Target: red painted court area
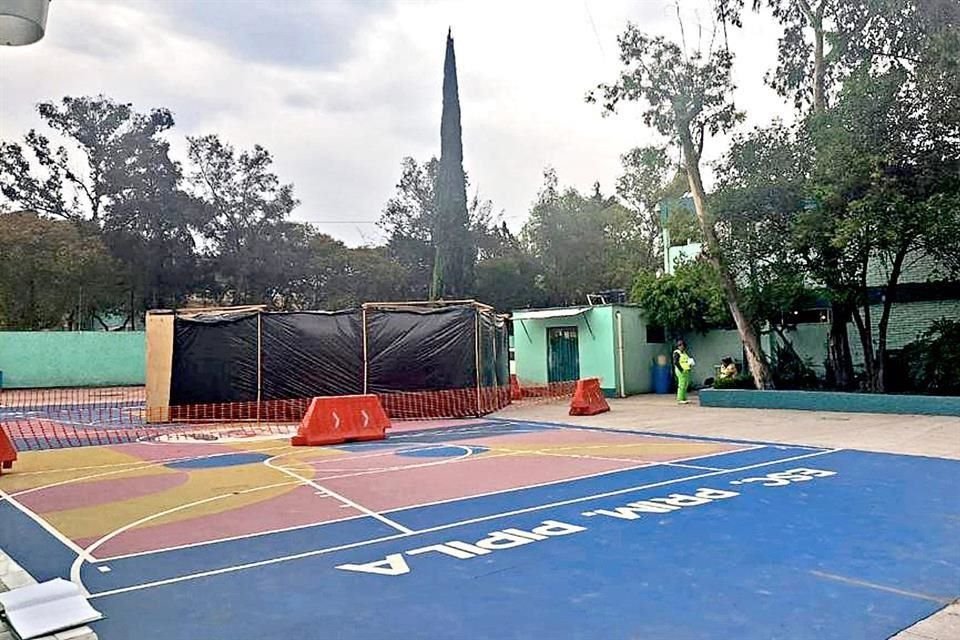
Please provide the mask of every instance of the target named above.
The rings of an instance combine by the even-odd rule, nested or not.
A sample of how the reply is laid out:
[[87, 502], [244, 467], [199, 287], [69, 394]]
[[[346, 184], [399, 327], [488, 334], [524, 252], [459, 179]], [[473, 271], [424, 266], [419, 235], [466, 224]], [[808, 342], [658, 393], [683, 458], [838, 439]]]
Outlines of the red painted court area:
[[283, 439], [210, 443], [148, 442], [24, 454], [17, 475], [9, 477], [4, 488], [18, 503], [50, 524], [53, 529], [91, 558], [102, 559], [357, 519], [373, 519], [392, 527], [389, 512], [656, 465], [698, 468], [689, 459], [745, 449], [740, 445], [571, 428], [562, 429], [506, 422], [496, 423], [473, 421], [398, 424], [387, 441], [330, 447], [291, 447]]

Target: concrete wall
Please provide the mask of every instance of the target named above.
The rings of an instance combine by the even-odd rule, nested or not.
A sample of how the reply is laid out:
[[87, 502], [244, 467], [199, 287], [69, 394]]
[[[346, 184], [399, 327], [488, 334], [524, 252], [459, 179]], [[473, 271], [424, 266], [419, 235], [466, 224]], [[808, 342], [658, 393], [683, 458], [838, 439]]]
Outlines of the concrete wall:
[[740, 365], [741, 371], [745, 368], [742, 345], [737, 330], [712, 330], [705, 334], [692, 334], [685, 336], [689, 354], [694, 358], [696, 364], [692, 372], [691, 381], [694, 386], [701, 386], [706, 378], [715, 376], [715, 365], [718, 365], [723, 357], [730, 356]]
[[[811, 323], [798, 325], [795, 330], [785, 332], [786, 336], [794, 348], [804, 361], [812, 367], [819, 377], [823, 377], [826, 373], [827, 345], [829, 329], [829, 323]], [[764, 346], [769, 357], [775, 353], [774, 345], [783, 343], [780, 337], [772, 332], [768, 335], [769, 343]], [[852, 334], [851, 339], [855, 339]]]
[[3, 372], [3, 388], [133, 385], [143, 385], [145, 378], [145, 332], [0, 332], [0, 368]]
[[609, 391], [616, 389], [617, 381], [613, 312], [611, 306], [600, 306], [589, 309], [581, 315], [555, 318], [514, 320], [514, 336], [516, 359], [516, 372], [520, 382], [547, 383], [547, 329], [552, 327], [576, 326], [578, 331], [580, 374], [582, 378], [598, 377], [603, 388]]
[[[671, 346], [665, 343], [647, 344], [647, 327], [641, 308], [621, 305], [594, 306], [581, 315], [546, 319], [514, 319], [514, 343], [516, 358], [516, 372], [521, 382], [542, 383], [547, 382], [547, 329], [551, 327], [576, 326], [578, 330], [580, 369], [581, 377], [598, 377], [607, 395], [647, 393], [652, 391], [652, 366], [658, 354], [670, 354]], [[617, 340], [617, 314], [620, 315], [623, 331], [623, 376], [622, 387], [620, 379], [619, 346]]]
[[671, 351], [671, 345], [667, 343], [647, 343], [647, 325], [642, 310], [636, 307], [614, 307], [614, 315], [619, 312], [622, 321], [623, 333], [624, 365], [624, 376], [623, 391], [627, 395], [653, 392], [652, 371], [652, 366], [657, 356], [661, 354], [669, 355]]

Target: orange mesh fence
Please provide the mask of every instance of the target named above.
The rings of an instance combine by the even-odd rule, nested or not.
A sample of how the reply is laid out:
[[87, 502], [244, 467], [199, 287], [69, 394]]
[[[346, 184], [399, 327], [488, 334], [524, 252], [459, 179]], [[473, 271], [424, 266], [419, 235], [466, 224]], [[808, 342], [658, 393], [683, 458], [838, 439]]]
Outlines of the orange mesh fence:
[[[0, 390], [0, 426], [19, 450], [31, 450], [115, 444], [156, 440], [211, 440], [292, 435], [309, 406], [311, 398], [190, 405], [146, 409], [143, 387], [105, 389], [54, 389]], [[388, 415], [394, 420], [428, 420], [442, 418], [474, 417], [488, 414], [510, 403], [510, 387], [489, 387], [451, 390], [377, 394]]]
[[[292, 435], [308, 408], [311, 398], [190, 405], [146, 409], [143, 386], [96, 389], [46, 389], [0, 390], [0, 426], [19, 450], [50, 449], [159, 440], [212, 440]], [[495, 412], [511, 403], [510, 386], [377, 394], [384, 409], [392, 420], [424, 420], [475, 417]], [[546, 402], [571, 397], [577, 382], [541, 384], [521, 383], [521, 403]]]
[[533, 402], [538, 401], [549, 402], [557, 400], [564, 400], [572, 397], [577, 384], [577, 380], [547, 383], [529, 383], [519, 379], [518, 383], [520, 396], [520, 402]]

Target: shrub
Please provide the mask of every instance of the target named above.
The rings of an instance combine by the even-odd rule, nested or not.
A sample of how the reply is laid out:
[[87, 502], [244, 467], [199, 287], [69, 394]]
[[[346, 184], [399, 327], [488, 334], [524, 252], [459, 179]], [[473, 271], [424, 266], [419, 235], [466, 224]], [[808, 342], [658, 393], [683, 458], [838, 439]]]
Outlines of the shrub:
[[783, 345], [777, 344], [775, 350], [772, 369], [771, 371], [776, 388], [781, 389], [809, 390], [819, 388], [821, 383], [809, 362], [801, 359], [794, 350]]
[[718, 378], [713, 382], [713, 389], [755, 389], [756, 386], [752, 376], [748, 373], [740, 373], [731, 378], [722, 379]]
[[960, 395], [960, 321], [943, 318], [935, 322], [916, 340], [905, 347], [902, 356], [913, 388], [926, 393], [945, 395]]

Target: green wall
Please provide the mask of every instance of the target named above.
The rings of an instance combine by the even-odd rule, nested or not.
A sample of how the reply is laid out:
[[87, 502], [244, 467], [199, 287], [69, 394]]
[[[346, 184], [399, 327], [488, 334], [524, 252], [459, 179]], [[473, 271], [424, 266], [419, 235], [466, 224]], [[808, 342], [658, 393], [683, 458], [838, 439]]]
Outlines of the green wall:
[[0, 369], [3, 373], [3, 387], [8, 388], [133, 385], [143, 385], [145, 380], [145, 332], [0, 332]]
[[614, 307], [614, 315], [619, 312], [621, 317], [623, 338], [624, 360], [624, 381], [623, 390], [626, 396], [642, 393], [653, 392], [652, 367], [658, 355], [663, 354], [669, 356], [671, 349], [669, 343], [647, 343], [647, 324], [644, 318], [642, 310], [636, 307], [624, 307]]
[[583, 314], [557, 318], [514, 320], [514, 337], [517, 376], [521, 383], [547, 383], [547, 328], [577, 326], [581, 378], [598, 377], [602, 388], [609, 390], [616, 389], [616, 364], [614, 344], [614, 324], [612, 308], [608, 306], [599, 306], [586, 310]]
[[616, 335], [616, 315], [620, 314], [623, 327], [623, 390], [626, 395], [650, 392], [652, 388], [651, 367], [658, 353], [669, 353], [669, 344], [646, 344], [646, 325], [640, 308], [620, 305], [594, 306], [580, 315], [545, 319], [514, 319], [514, 341], [516, 357], [516, 372], [521, 382], [547, 383], [547, 329], [553, 327], [576, 326], [578, 331], [579, 353], [581, 378], [598, 377], [602, 388], [610, 395], [616, 395], [620, 389], [619, 382], [618, 346]]
[[738, 332], [734, 330], [712, 330], [705, 334], [690, 334], [685, 337], [689, 354], [693, 357], [696, 363], [691, 376], [691, 383], [695, 386], [701, 386], [706, 378], [715, 376], [715, 365], [718, 365], [724, 356], [731, 356], [740, 366], [743, 371], [745, 367], [743, 360], [743, 348]]

